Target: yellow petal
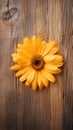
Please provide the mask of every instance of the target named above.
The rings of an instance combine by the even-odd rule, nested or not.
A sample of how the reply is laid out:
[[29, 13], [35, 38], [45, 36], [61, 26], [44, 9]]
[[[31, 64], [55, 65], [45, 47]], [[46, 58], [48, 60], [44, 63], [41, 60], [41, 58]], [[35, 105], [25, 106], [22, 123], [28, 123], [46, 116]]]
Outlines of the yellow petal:
[[32, 89], [35, 90], [37, 89], [37, 72], [36, 70], [35, 76], [32, 82]]
[[51, 70], [57, 70], [57, 67], [54, 65], [47, 64], [46, 63], [45, 68], [47, 68]]
[[18, 44], [17, 49], [20, 49], [24, 52], [25, 51], [29, 53], [31, 55], [35, 54], [33, 52], [33, 47], [31, 43], [31, 40], [26, 37], [26, 38], [23, 39], [23, 44]]
[[30, 87], [33, 79], [34, 79], [35, 75], [35, 70], [33, 68], [30, 72], [30, 74], [29, 74], [25, 83], [26, 86]]
[[63, 57], [60, 55], [55, 55], [55, 59], [61, 61], [63, 61]]
[[28, 82], [32, 82], [33, 78], [34, 80], [35, 74], [35, 70], [32, 68], [30, 71], [30, 73], [27, 78], [27, 80]]
[[13, 60], [14, 62], [18, 62], [20, 59], [21, 58], [19, 54], [15, 53], [12, 54]]
[[31, 64], [31, 62], [30, 64], [31, 58], [25, 57], [27, 58], [20, 57], [22, 58], [18, 58], [14, 57], [13, 60], [15, 62], [21, 66], [21, 68], [22, 68]]
[[26, 48], [25, 44], [22, 43], [17, 45], [17, 49], [22, 49], [22, 50], [26, 49]]
[[63, 57], [60, 55], [48, 55], [44, 56], [44, 58], [45, 62], [49, 62], [52, 61], [53, 62], [54, 61], [59, 62], [63, 61]]
[[[37, 42], [36, 40], [38, 47], [40, 46], [40, 43], [42, 43], [42, 38], [41, 37], [37, 37]], [[39, 49], [39, 48], [38, 48], [38, 49]]]
[[61, 69], [58, 68], [54, 65], [46, 64], [45, 67], [49, 73], [57, 74], [61, 72]]
[[63, 62], [59, 62], [59, 59], [58, 61], [56, 60], [52, 61], [47, 63], [50, 64], [57, 66], [55, 67], [59, 67], [63, 66], [64, 63]]
[[22, 45], [22, 47], [18, 48], [17, 49], [17, 54], [18, 52], [21, 56], [23, 53], [23, 56], [26, 55], [30, 57], [31, 57], [31, 54], [33, 57], [34, 53], [33, 50], [34, 52], [33, 47], [30, 42], [29, 46], [27, 43], [27, 46]]
[[20, 77], [19, 81], [22, 82], [26, 80], [28, 75], [28, 73], [26, 73]]
[[58, 47], [54, 47], [49, 53], [50, 54], [54, 54], [58, 52], [59, 50], [59, 48]]
[[55, 66], [59, 67], [63, 66], [64, 63], [62, 62], [60, 62]]
[[21, 50], [25, 49], [25, 44], [19, 43], [18, 43], [17, 48], [19, 49], [23, 49]]
[[40, 90], [44, 87], [43, 83], [42, 83], [39, 73], [41, 72], [38, 72], [38, 79], [37, 83], [38, 81], [38, 86]]
[[43, 57], [45, 62], [53, 61], [55, 59], [55, 55], [47, 55]]
[[25, 85], [25, 86], [30, 87], [31, 87], [31, 83], [26, 80]]
[[38, 54], [40, 54], [42, 46], [42, 38], [41, 37], [37, 37], [36, 46], [37, 55]]
[[15, 56], [16, 58], [19, 57], [20, 59], [20, 55], [16, 53], [13, 53], [12, 55], [13, 59]]
[[22, 66], [15, 64], [17, 65], [15, 65], [9, 68], [13, 71], [16, 71], [20, 69], [21, 67]]
[[21, 48], [22, 46], [21, 42], [20, 44], [19, 42], [17, 45], [17, 48]]
[[55, 82], [56, 79], [55, 78], [52, 74], [48, 72], [46, 68], [43, 70], [43, 71], [45, 78], [47, 78], [50, 82], [54, 83], [52, 82]]
[[33, 35], [31, 39], [31, 45], [33, 49], [33, 53], [36, 54], [37, 54], [37, 47], [36, 49], [37, 44], [35, 43], [37, 43], [37, 39], [35, 35]]
[[44, 71], [40, 71], [39, 74], [39, 76], [41, 80], [45, 87], [48, 87], [48, 80], [44, 75]]
[[26, 67], [21, 70], [20, 70], [16, 73], [16, 77], [22, 76], [21, 75], [26, 73], [26, 72], [31, 70], [31, 67], [30, 66], [26, 66]]
[[39, 49], [39, 54], [43, 56], [43, 54], [46, 48], [47, 44], [44, 40], [43, 40], [41, 44], [41, 47]]
[[16, 77], [18, 77], [22, 75], [22, 70], [20, 70], [16, 73]]
[[33, 35], [31, 40], [34, 45], [37, 41], [37, 39], [35, 35]]
[[30, 57], [30, 52], [26, 50], [18, 49], [17, 48], [17, 53], [21, 56], [26, 57], [26, 56], [30, 58], [31, 56]]
[[22, 82], [26, 80], [30, 73], [32, 69], [30, 66], [28, 69], [24, 70], [26, 73], [23, 72], [23, 74], [20, 78], [20, 82]]
[[29, 45], [30, 43], [30, 39], [27, 37], [26, 36], [23, 40], [24, 45]]
[[56, 41], [50, 41], [47, 45], [45, 50], [44, 51], [42, 55], [43, 56], [47, 55], [47, 53], [49, 53], [56, 45]]

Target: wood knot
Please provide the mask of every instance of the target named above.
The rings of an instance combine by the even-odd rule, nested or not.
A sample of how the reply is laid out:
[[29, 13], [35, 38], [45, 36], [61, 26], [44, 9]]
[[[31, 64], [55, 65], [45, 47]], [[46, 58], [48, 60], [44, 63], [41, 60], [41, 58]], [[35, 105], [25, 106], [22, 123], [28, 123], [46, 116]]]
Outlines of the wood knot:
[[1, 10], [0, 18], [1, 22], [2, 22], [6, 25], [9, 26], [13, 25], [17, 22], [19, 17], [19, 13], [18, 8], [14, 7], [9, 8], [5, 7], [7, 8], [3, 8], [2, 12]]
[[11, 9], [3, 12], [2, 15], [2, 19], [4, 20], [8, 20], [12, 18], [18, 11], [18, 9], [16, 8], [11, 8]]

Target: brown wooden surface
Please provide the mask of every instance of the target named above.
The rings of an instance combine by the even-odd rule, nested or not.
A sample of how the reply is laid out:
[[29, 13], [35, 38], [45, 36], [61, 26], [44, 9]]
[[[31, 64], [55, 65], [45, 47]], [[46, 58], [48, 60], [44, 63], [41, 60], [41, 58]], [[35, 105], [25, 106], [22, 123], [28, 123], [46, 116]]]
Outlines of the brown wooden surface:
[[[73, 29], [73, 0], [8, 0], [10, 1], [4, 0], [0, 0], [0, 130], [73, 130]], [[63, 71], [60, 75], [56, 76], [57, 80], [56, 84], [51, 84], [50, 88], [39, 91], [34, 92], [32, 89], [29, 89], [23, 86], [17, 81], [19, 80], [15, 78], [14, 73], [9, 70], [9, 68], [12, 64], [11, 53], [15, 51], [17, 42], [22, 40], [21, 39], [25, 36], [29, 36], [30, 38], [33, 34], [41, 36], [46, 40], [50, 39], [54, 39], [59, 42], [60, 49], [62, 54], [64, 57], [64, 64]]]

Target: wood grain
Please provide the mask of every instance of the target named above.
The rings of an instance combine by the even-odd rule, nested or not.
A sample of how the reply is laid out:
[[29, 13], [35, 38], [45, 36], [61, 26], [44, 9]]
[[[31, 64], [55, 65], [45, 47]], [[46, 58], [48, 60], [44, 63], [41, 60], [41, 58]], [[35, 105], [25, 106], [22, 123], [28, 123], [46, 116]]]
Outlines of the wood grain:
[[[0, 79], [0, 130], [54, 130], [73, 130], [73, 0], [6, 0], [0, 0], [0, 72], [1, 70]], [[50, 88], [39, 91], [34, 92], [30, 87], [29, 89], [24, 86], [24, 84], [19, 83], [18, 79], [15, 78], [15, 73], [11, 72], [9, 69], [10, 67], [13, 63], [11, 57], [11, 53], [15, 52], [18, 41], [19, 43], [22, 39], [22, 38], [26, 36], [30, 37], [34, 34], [40, 36], [41, 36], [46, 40], [55, 39], [60, 47], [60, 53], [63, 55], [64, 59], [64, 65], [62, 73], [56, 77], [57, 80], [55, 84], [50, 84]]]

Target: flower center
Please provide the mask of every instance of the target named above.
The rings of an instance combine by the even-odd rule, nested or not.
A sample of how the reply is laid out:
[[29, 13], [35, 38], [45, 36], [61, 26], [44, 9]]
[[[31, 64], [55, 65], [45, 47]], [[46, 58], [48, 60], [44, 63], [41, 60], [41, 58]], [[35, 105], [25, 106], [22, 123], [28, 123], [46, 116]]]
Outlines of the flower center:
[[31, 64], [33, 68], [37, 70], [41, 70], [44, 66], [45, 63], [42, 57], [37, 55], [38, 56], [34, 56], [32, 59], [32, 60]]

